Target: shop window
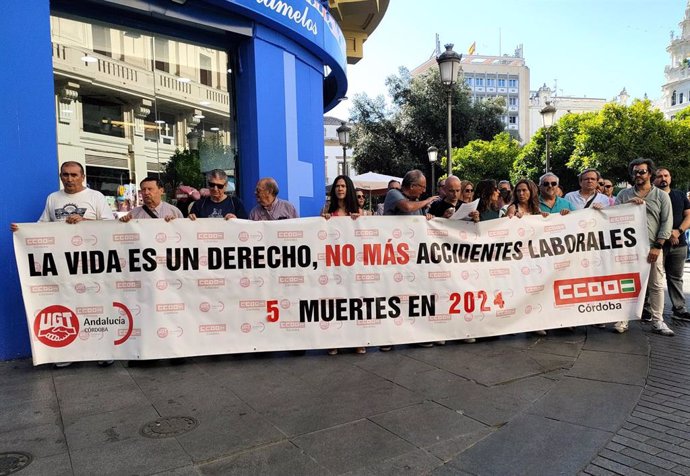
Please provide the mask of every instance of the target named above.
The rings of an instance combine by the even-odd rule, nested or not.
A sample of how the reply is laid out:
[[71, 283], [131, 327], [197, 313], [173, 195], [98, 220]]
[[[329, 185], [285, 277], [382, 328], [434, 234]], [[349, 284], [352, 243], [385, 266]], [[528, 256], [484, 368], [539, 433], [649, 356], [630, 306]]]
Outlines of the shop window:
[[[57, 114], [58, 162], [82, 159], [87, 169], [87, 181], [90, 187], [112, 197], [116, 187], [152, 173], [159, 173], [170, 194], [181, 181], [193, 186], [204, 186], [187, 182], [188, 178], [196, 179], [194, 173], [189, 172], [190, 163], [199, 169], [197, 174], [219, 167], [229, 173], [231, 183], [236, 169], [236, 120], [231, 107], [235, 101], [227, 71], [232, 62], [227, 50], [185, 41], [180, 38], [159, 36], [131, 25], [111, 24], [70, 16], [66, 18], [53, 13], [51, 17], [51, 42], [60, 46], [62, 54], [54, 57], [53, 66]], [[110, 57], [98, 66], [81, 59], [92, 42], [95, 53]], [[180, 169], [165, 170], [172, 156], [180, 159]], [[197, 131], [195, 150], [191, 151], [192, 131]], [[231, 41], [226, 48], [235, 51]]]

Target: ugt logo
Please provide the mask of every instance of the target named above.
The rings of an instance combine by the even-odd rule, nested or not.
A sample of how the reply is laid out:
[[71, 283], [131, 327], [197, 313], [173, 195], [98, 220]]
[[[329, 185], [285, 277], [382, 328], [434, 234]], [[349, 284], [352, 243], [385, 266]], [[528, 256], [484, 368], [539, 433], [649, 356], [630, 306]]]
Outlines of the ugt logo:
[[76, 314], [67, 307], [59, 305], [52, 305], [40, 311], [35, 318], [33, 327], [34, 333], [40, 342], [50, 347], [58, 348], [67, 346], [75, 340], [79, 333], [79, 321]]
[[556, 305], [568, 305], [601, 301], [637, 298], [640, 294], [641, 286], [639, 273], [626, 273], [616, 275], [594, 276], [582, 278], [560, 280], [554, 281], [554, 295]]

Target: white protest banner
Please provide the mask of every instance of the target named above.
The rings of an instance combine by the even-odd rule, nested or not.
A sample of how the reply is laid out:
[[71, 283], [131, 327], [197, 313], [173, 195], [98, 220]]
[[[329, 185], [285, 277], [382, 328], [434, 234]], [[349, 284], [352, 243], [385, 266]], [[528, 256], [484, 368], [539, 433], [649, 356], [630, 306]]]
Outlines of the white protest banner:
[[13, 237], [35, 364], [63, 361], [116, 359], [127, 360], [260, 351], [364, 346], [460, 339], [632, 319], [640, 313], [649, 270], [645, 207], [626, 205], [603, 210], [583, 210], [564, 216], [505, 218], [479, 223], [417, 217], [312, 218], [266, 222], [235, 220], [140, 220], [127, 223], [101, 222], [22, 224]]

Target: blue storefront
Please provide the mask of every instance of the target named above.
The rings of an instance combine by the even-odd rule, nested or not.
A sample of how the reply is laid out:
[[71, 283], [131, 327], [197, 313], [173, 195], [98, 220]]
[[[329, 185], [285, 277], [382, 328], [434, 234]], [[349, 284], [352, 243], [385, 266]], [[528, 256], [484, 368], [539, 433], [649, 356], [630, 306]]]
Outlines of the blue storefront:
[[4, 230], [0, 243], [0, 264], [6, 282], [0, 300], [0, 360], [30, 356], [29, 339], [9, 227], [10, 222], [34, 222], [41, 213], [46, 196], [59, 187], [58, 164], [63, 160], [77, 160], [85, 164], [88, 186], [106, 189], [120, 180], [135, 182], [157, 171], [176, 148], [186, 148], [189, 130], [232, 151], [231, 163], [221, 167], [229, 170], [237, 186], [237, 194], [251, 207], [256, 180], [271, 175], [280, 183], [280, 196], [297, 205], [301, 216], [316, 215], [323, 204], [324, 166], [323, 113], [334, 107], [347, 90], [345, 38], [321, 0], [60, 0], [4, 1], [0, 25], [0, 82], [5, 104], [0, 124], [5, 190], [0, 210]]

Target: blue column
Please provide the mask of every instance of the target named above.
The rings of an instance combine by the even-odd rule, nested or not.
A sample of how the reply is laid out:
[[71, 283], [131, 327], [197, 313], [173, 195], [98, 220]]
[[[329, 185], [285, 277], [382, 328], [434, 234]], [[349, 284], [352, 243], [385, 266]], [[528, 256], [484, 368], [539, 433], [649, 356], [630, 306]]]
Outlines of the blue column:
[[3, 3], [0, 18], [0, 62], [3, 72], [0, 76], [0, 89], [3, 95], [3, 110], [0, 116], [0, 144], [2, 144], [3, 198], [0, 203], [0, 271], [2, 278], [2, 291], [0, 295], [0, 361], [30, 356], [29, 338], [13, 248], [12, 234], [9, 230], [10, 222], [35, 222], [42, 211], [47, 195], [58, 188], [54, 95], [50, 32], [49, 0], [10, 0]]
[[301, 217], [318, 215], [324, 201], [323, 84], [323, 65], [318, 59], [288, 39], [273, 31], [257, 25], [255, 37], [241, 45], [236, 82], [237, 88], [236, 94], [240, 126], [238, 141], [241, 164], [240, 174], [241, 184], [240, 195], [253, 206], [253, 192], [257, 179], [269, 176], [276, 178], [280, 187], [280, 197], [291, 201], [298, 209]]

